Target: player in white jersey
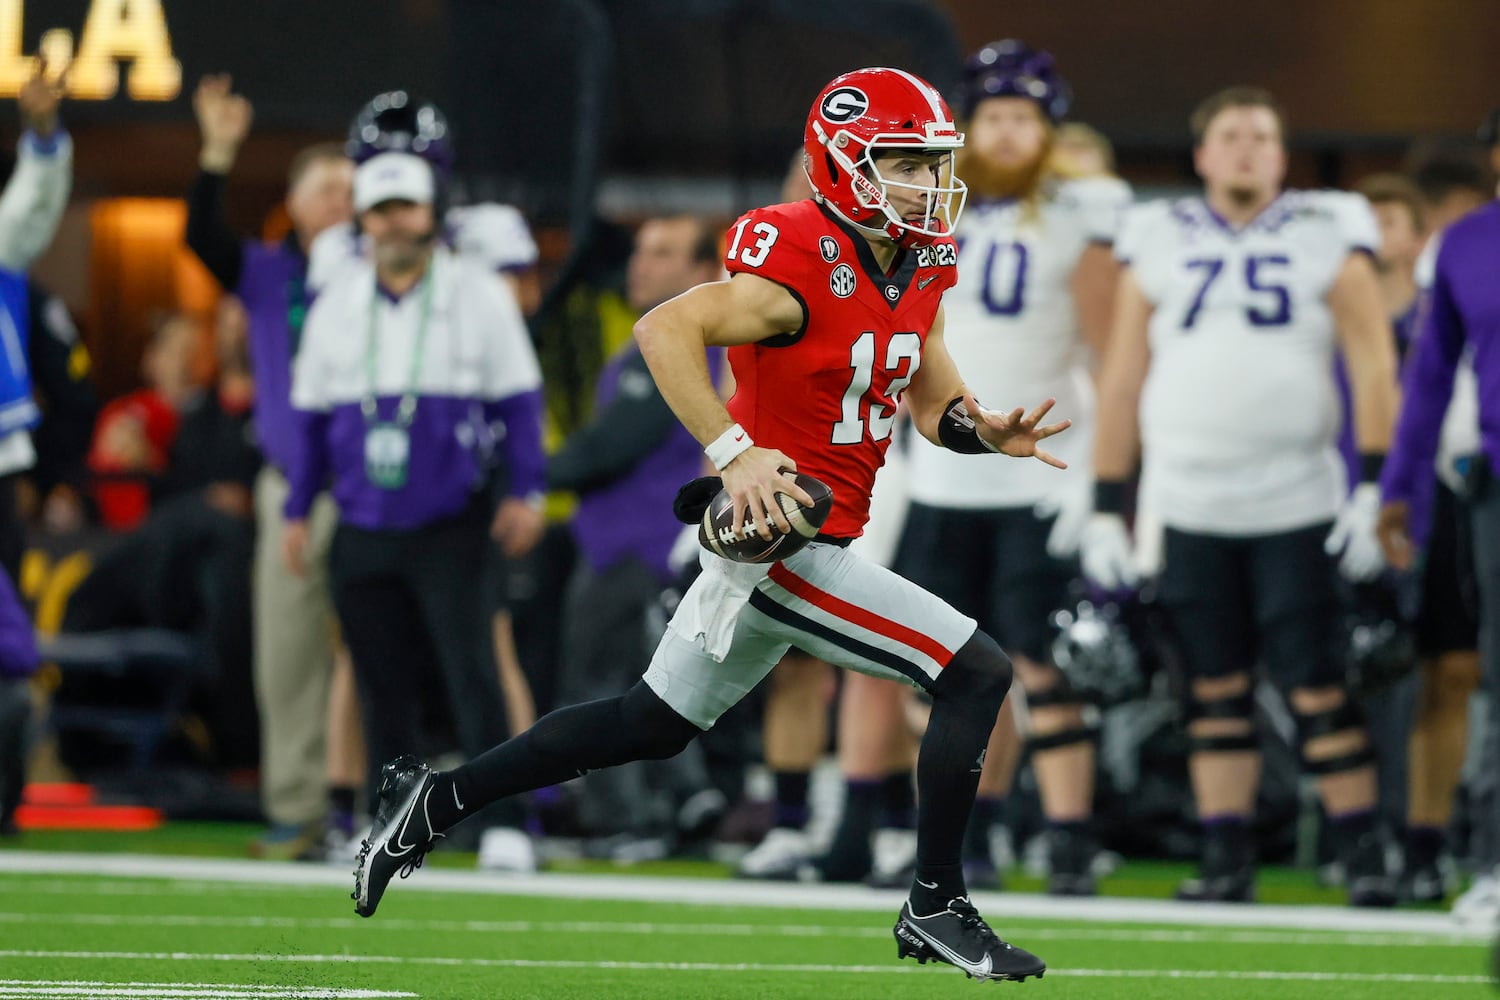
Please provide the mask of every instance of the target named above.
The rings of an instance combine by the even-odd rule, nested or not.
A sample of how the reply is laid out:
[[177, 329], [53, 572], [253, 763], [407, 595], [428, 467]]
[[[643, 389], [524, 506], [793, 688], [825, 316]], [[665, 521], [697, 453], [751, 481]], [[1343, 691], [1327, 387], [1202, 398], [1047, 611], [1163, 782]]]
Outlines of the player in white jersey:
[[[1280, 190], [1286, 167], [1282, 114], [1270, 94], [1253, 88], [1233, 88], [1209, 98], [1193, 115], [1196, 169], [1205, 182], [1205, 196], [1148, 204], [1128, 212], [1116, 248], [1122, 264], [1112, 335], [1101, 379], [1095, 451], [1096, 509], [1083, 538], [1083, 566], [1090, 579], [1112, 589], [1138, 581], [1123, 514], [1123, 496], [1139, 447], [1144, 453], [1141, 503], [1166, 527], [1160, 593], [1185, 667], [1191, 779], [1205, 835], [1201, 877], [1183, 883], [1180, 898], [1245, 901], [1253, 895], [1254, 849], [1249, 833], [1260, 772], [1252, 673], [1259, 662], [1288, 697], [1304, 768], [1314, 775], [1349, 877], [1350, 903], [1390, 906], [1395, 894], [1375, 825], [1376, 779], [1368, 737], [1343, 675], [1347, 641], [1338, 607], [1337, 572], [1357, 581], [1372, 578], [1384, 565], [1373, 536], [1380, 465], [1389, 443], [1396, 404], [1394, 347], [1369, 255], [1379, 238], [1369, 206], [1355, 194]], [[1339, 403], [1331, 369], [1336, 336], [1350, 376], [1362, 482], [1349, 493], [1335, 446]]]
[[[1077, 575], [1077, 540], [1088, 515], [1094, 398], [1090, 369], [1108, 334], [1110, 302], [1117, 269], [1110, 247], [1131, 192], [1116, 178], [1062, 179], [1049, 168], [1055, 128], [1068, 109], [1070, 93], [1049, 55], [1008, 39], [984, 47], [967, 61], [960, 99], [969, 137], [961, 168], [972, 193], [969, 209], [955, 232], [960, 278], [945, 300], [951, 346], [973, 374], [975, 398], [1004, 402], [1040, 390], [1073, 420], [1073, 439], [1066, 443], [1068, 471], [992, 469], [914, 439], [910, 457], [910, 509], [896, 570], [979, 619], [1010, 655], [1027, 696], [1030, 750], [1050, 831], [1050, 893], [1073, 895], [1093, 894], [1091, 821], [1097, 732], [1088, 721], [1084, 701], [1068, 689], [1052, 661], [1049, 616], [1066, 602], [1069, 585]], [[1009, 787], [1019, 750], [1012, 725], [1002, 718], [989, 747], [969, 854], [975, 868], [982, 868], [987, 849], [986, 813], [996, 813]]]

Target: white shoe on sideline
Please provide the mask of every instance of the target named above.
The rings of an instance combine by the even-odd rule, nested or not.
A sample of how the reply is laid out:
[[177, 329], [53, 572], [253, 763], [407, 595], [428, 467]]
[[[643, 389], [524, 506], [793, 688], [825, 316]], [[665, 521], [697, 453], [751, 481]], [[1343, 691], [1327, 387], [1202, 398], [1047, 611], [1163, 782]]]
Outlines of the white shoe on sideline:
[[329, 828], [325, 833], [323, 845], [324, 860], [331, 865], [344, 866], [357, 860], [363, 842], [371, 836], [372, 827], [368, 824], [358, 829], [350, 836], [335, 828]]
[[515, 828], [495, 826], [483, 831], [480, 838], [478, 856], [478, 867], [482, 870], [518, 873], [535, 873], [538, 867], [535, 847], [529, 835]]
[[777, 826], [771, 830], [761, 842], [741, 859], [736, 871], [736, 876], [742, 878], [778, 880], [800, 880], [805, 878], [804, 872], [811, 869], [812, 855], [812, 841], [805, 831]]
[[1455, 920], [1468, 925], [1492, 925], [1500, 920], [1500, 869], [1477, 874], [1470, 887], [1454, 901], [1451, 912]]
[[901, 879], [909, 883], [909, 877], [914, 870], [916, 858], [916, 830], [897, 828], [880, 828], [875, 831], [872, 838], [872, 853], [871, 880], [883, 883]]

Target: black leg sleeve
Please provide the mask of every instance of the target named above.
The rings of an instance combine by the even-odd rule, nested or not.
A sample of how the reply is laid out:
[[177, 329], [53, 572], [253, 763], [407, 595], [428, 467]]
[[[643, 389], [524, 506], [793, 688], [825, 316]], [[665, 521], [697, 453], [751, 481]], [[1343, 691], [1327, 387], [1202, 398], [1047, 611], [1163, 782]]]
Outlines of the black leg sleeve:
[[1014, 678], [1010, 661], [991, 637], [978, 631], [957, 653], [931, 689], [933, 706], [918, 758], [917, 879], [934, 902], [944, 906], [948, 900], [966, 894], [961, 865], [963, 840], [983, 764], [983, 755], [999, 710]]
[[[585, 772], [637, 760], [670, 758], [683, 750], [702, 731], [667, 706], [642, 680], [623, 695], [566, 707], [548, 714], [522, 734], [496, 746], [440, 778], [450, 781], [458, 796], [435, 793], [431, 799], [431, 818], [435, 831], [445, 829], [494, 800], [568, 780]], [[448, 803], [463, 802], [462, 812]]]

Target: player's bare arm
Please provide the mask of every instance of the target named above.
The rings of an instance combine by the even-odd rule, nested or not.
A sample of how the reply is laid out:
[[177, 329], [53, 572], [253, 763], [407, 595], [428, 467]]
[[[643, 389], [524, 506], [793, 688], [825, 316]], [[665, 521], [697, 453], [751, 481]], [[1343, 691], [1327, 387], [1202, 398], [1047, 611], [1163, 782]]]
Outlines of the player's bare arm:
[[[705, 355], [705, 347], [747, 345], [802, 328], [805, 319], [801, 305], [784, 287], [752, 274], [736, 274], [728, 280], [701, 285], [655, 308], [640, 319], [634, 329], [636, 340], [664, 399], [688, 431], [707, 448], [736, 425], [712, 382]], [[773, 495], [779, 491], [810, 507], [814, 501], [783, 472], [795, 472], [796, 463], [780, 451], [751, 446], [720, 469], [725, 488], [735, 500], [737, 532], [748, 517], [767, 541], [773, 537], [767, 518], [783, 533], [792, 530]]]
[[1139, 444], [1139, 402], [1150, 359], [1148, 329], [1153, 307], [1146, 298], [1129, 267], [1122, 269], [1115, 294], [1111, 331], [1099, 378], [1098, 405], [1094, 463], [1096, 479], [1102, 482], [1123, 482], [1133, 475]]
[[1355, 437], [1358, 450], [1366, 454], [1383, 454], [1388, 450], [1399, 401], [1398, 397], [1394, 340], [1381, 297], [1374, 267], [1367, 253], [1357, 252], [1349, 255], [1327, 294], [1327, 301], [1333, 317], [1351, 386]]
[[[1327, 295], [1351, 389], [1355, 443], [1361, 455], [1383, 456], [1389, 447], [1399, 403], [1393, 339], [1374, 268], [1367, 254], [1356, 252], [1348, 256]], [[1412, 564], [1415, 552], [1408, 533], [1409, 512], [1405, 504], [1387, 504], [1379, 511], [1375, 529], [1385, 557], [1397, 569], [1408, 569]]]
[[1097, 380], [1107, 348], [1112, 322], [1113, 300], [1120, 270], [1120, 266], [1109, 246], [1096, 242], [1087, 247], [1080, 256], [1070, 280], [1079, 329], [1092, 354], [1092, 367]]
[[962, 380], [943, 340], [944, 311], [939, 308], [923, 345], [921, 365], [904, 396], [915, 426], [922, 435], [935, 444], [946, 447], [939, 428], [954, 400], [961, 399], [975, 425], [975, 434], [993, 450], [1014, 457], [1033, 457], [1057, 468], [1066, 468], [1066, 463], [1038, 447], [1038, 443], [1072, 426], [1069, 419], [1045, 425], [1040, 423], [1056, 401], [1049, 398], [1028, 414], [1022, 406], [1007, 412], [985, 410], [971, 395]]

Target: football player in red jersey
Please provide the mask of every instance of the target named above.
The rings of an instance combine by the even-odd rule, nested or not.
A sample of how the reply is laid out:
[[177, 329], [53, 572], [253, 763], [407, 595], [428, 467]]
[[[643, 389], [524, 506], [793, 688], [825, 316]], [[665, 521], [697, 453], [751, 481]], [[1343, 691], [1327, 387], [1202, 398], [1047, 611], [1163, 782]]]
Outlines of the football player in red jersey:
[[[906, 580], [847, 551], [867, 518], [871, 486], [888, 444], [898, 399], [906, 398], [916, 429], [936, 444], [973, 456], [996, 452], [1063, 465], [1039, 446], [1069, 423], [1041, 424], [1051, 400], [1029, 413], [985, 411], [968, 392], [942, 342], [941, 293], [954, 283], [956, 252], [947, 232], [961, 211], [965, 188], [952, 173], [952, 155], [964, 142], [945, 103], [931, 85], [901, 70], [879, 68], [846, 73], [826, 86], [813, 105], [805, 135], [806, 165], [815, 199], [751, 211], [729, 233], [728, 280], [699, 286], [643, 316], [635, 333], [662, 395], [723, 476], [741, 524], [749, 520], [766, 539], [790, 530], [773, 494], [812, 501], [785, 473], [807, 472], [833, 487], [835, 505], [816, 542], [767, 567], [703, 555], [704, 571], [684, 597], [641, 682], [624, 695], [557, 710], [525, 732], [451, 772], [434, 772], [411, 756], [386, 764], [374, 831], [361, 853], [354, 894], [357, 913], [371, 915], [391, 878], [417, 866], [436, 835], [494, 800], [628, 760], [672, 757], [756, 685], [791, 646], [846, 668], [915, 684], [934, 702], [918, 765], [917, 873], [894, 930], [900, 956], [951, 963], [974, 978], [1022, 980], [1046, 971], [1040, 959], [999, 939], [968, 900], [960, 851], [987, 741], [1012, 679], [1011, 662], [973, 620]], [[703, 355], [705, 345], [727, 346], [738, 388], [726, 408], [714, 390]]]

